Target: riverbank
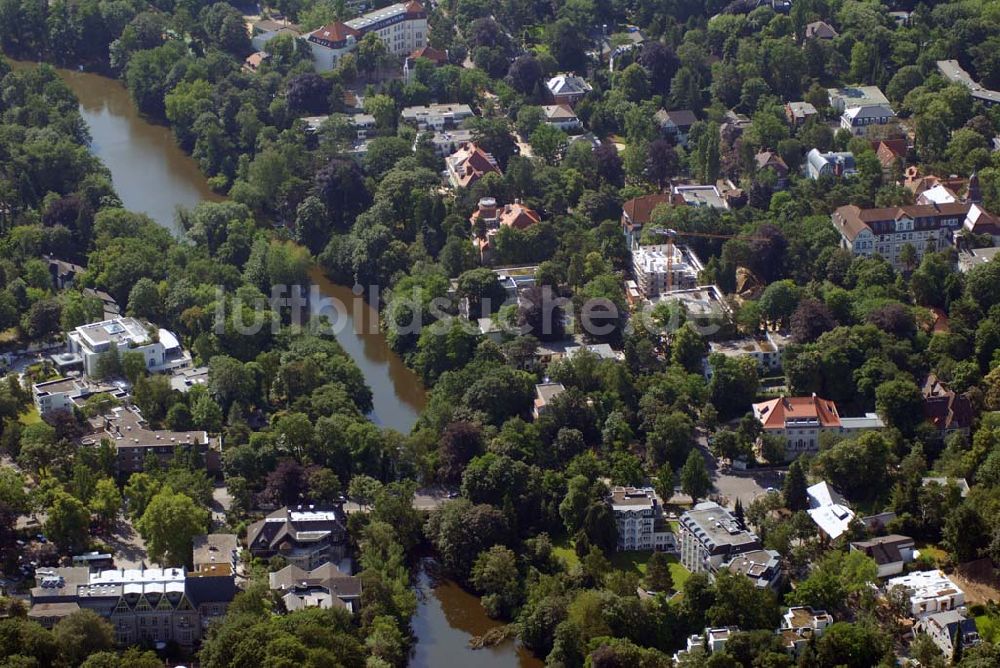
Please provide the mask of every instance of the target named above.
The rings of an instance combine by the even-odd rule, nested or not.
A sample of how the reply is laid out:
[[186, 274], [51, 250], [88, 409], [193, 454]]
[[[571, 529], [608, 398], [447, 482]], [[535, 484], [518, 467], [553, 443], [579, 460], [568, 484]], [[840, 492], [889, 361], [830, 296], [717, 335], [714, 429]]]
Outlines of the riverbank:
[[[178, 236], [183, 233], [176, 216], [178, 209], [192, 209], [201, 201], [225, 201], [223, 197], [210, 188], [196, 161], [180, 149], [168, 127], [155, 124], [137, 111], [125, 87], [120, 81], [96, 73], [54, 68], [79, 99], [81, 115], [91, 132], [91, 150], [111, 172], [113, 184], [126, 209], [142, 212]], [[377, 424], [406, 434], [411, 431], [426, 403], [426, 392], [420, 379], [390, 348], [378, 325], [378, 311], [355, 297], [349, 288], [334, 284], [317, 268], [310, 273], [310, 280], [319, 287], [323, 296], [345, 307], [337, 313], [343, 324], [336, 333], [337, 340], [358, 366], [373, 395], [373, 411], [370, 417]], [[38, 66], [33, 62], [7, 59], [14, 69], [21, 70]]]
[[439, 668], [443, 666], [475, 666], [479, 668], [540, 668], [545, 664], [529, 651], [509, 640], [494, 646], [473, 649], [469, 642], [505, 625], [487, 617], [478, 598], [452, 581], [435, 577], [433, 560], [423, 559], [417, 576], [418, 609], [412, 621], [413, 631], [418, 640], [411, 655], [410, 666], [414, 668]]

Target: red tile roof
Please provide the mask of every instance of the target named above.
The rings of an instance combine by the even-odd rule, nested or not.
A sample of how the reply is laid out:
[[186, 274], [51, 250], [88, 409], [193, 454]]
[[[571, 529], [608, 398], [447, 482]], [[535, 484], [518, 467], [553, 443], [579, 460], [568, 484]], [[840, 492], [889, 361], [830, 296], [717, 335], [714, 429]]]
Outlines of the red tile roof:
[[492, 172], [502, 176], [502, 173], [494, 157], [473, 143], [468, 143], [450, 156], [449, 160], [454, 160], [452, 167], [457, 175], [458, 185], [462, 187], [467, 187], [479, 179], [487, 173]]
[[430, 60], [440, 65], [447, 63], [448, 57], [446, 52], [427, 45], [412, 52], [409, 57], [412, 59], [423, 58]]
[[638, 225], [642, 225], [650, 221], [652, 212], [658, 205], [670, 203], [671, 197], [669, 193], [659, 193], [639, 197], [626, 201], [623, 206], [624, 219], [633, 226]]
[[352, 36], [357, 37], [361, 35], [360, 31], [353, 28], [344, 23], [335, 21], [322, 27], [311, 33], [310, 38], [315, 38], [314, 41], [335, 43], [345, 41], [348, 36]]
[[782, 397], [754, 405], [754, 411], [759, 417], [764, 429], [784, 429], [787, 421], [792, 420], [814, 419], [819, 421], [820, 425], [824, 427], [839, 427], [841, 423], [836, 406], [833, 401], [814, 396], [807, 397]]
[[965, 429], [971, 426], [974, 415], [974, 410], [968, 396], [963, 394], [959, 395], [945, 386], [934, 374], [929, 374], [921, 391], [924, 397], [923, 410], [926, 419], [938, 430]]

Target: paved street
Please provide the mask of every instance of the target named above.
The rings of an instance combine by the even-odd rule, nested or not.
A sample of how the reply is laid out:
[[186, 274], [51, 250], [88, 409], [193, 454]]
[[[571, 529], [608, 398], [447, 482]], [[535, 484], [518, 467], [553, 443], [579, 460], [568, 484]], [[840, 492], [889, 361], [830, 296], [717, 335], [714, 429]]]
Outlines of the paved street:
[[[454, 494], [457, 490], [452, 489], [441, 486], [435, 486], [418, 489], [413, 500], [413, 507], [419, 510], [424, 510], [429, 511], [434, 510], [448, 500], [448, 494]], [[348, 514], [362, 510], [360, 505], [352, 501], [348, 501], [344, 503], [344, 510]]]

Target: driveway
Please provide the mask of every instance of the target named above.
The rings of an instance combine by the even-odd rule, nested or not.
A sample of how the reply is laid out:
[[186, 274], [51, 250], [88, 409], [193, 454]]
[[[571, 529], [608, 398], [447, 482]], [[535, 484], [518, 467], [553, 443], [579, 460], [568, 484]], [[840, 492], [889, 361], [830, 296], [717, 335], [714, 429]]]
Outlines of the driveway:
[[138, 568], [142, 562], [147, 566], [151, 566], [143, 539], [127, 519], [119, 519], [111, 535], [98, 537], [114, 551], [115, 566], [119, 568]]
[[213, 489], [211, 508], [211, 517], [213, 530], [223, 527], [226, 521], [226, 513], [231, 509], [232, 499], [225, 484], [220, 483], [216, 483]]
[[[782, 471], [772, 469], [760, 470], [753, 469], [745, 471], [723, 470], [718, 461], [708, 449], [706, 435], [698, 435], [696, 446], [703, 456], [714, 485], [713, 494], [720, 504], [730, 508], [734, 507], [738, 498], [746, 508], [756, 498], [766, 492], [767, 488], [781, 489], [783, 484]], [[676, 504], [691, 503], [691, 498], [685, 494], [676, 492], [670, 502]]]

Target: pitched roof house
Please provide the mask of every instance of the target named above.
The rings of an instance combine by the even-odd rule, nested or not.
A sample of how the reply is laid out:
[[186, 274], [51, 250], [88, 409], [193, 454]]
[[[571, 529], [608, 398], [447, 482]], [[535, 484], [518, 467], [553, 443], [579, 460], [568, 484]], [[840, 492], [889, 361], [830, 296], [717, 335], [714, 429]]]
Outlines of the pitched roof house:
[[[492, 198], [484, 198], [480, 200], [477, 210], [470, 217], [473, 233], [473, 241], [477, 246], [482, 256], [486, 257], [490, 253], [492, 240], [501, 227], [509, 227], [519, 230], [523, 230], [541, 222], [540, 215], [534, 210], [523, 205], [519, 199], [515, 199], [514, 203], [498, 207], [496, 200]], [[485, 236], [480, 236], [477, 231], [481, 224], [485, 227]]]
[[362, 587], [361, 579], [344, 573], [333, 563], [328, 562], [311, 570], [306, 570], [298, 566], [291, 564], [280, 570], [269, 574], [269, 585], [271, 590], [280, 593], [286, 610], [290, 612], [310, 607], [329, 608], [342, 607], [352, 612], [359, 610]]
[[839, 33], [834, 28], [824, 21], [816, 21], [806, 25], [805, 36], [806, 39], [814, 39], [831, 40], [837, 37]]
[[668, 111], [661, 109], [656, 112], [654, 117], [664, 135], [675, 140], [677, 144], [687, 146], [688, 135], [692, 126], [697, 120], [693, 111], [689, 110], [678, 110]]
[[592, 90], [592, 86], [582, 77], [568, 74], [561, 74], [551, 78], [545, 83], [552, 104], [567, 104], [572, 106]]
[[873, 148], [884, 170], [891, 169], [896, 163], [896, 161], [904, 161], [907, 153], [907, 139], [896, 138], [894, 139], [882, 139], [871, 142]]
[[918, 621], [914, 628], [917, 633], [927, 633], [946, 657], [952, 657], [955, 650], [955, 640], [961, 638], [963, 650], [978, 645], [981, 641], [975, 619], [967, 618], [956, 610], [950, 610], [930, 615]]
[[914, 559], [914, 539], [907, 536], [893, 534], [862, 541], [855, 541], [850, 544], [851, 551], [858, 551], [864, 553], [875, 561], [878, 567], [877, 576], [883, 578], [902, 573], [904, 565]]
[[776, 186], [780, 189], [785, 187], [789, 171], [788, 167], [784, 160], [777, 153], [770, 151], [763, 151], [755, 154], [755, 163], [758, 171], [769, 169], [773, 171], [777, 177]]
[[263, 519], [250, 525], [247, 532], [247, 546], [253, 556], [264, 558], [280, 555], [290, 563], [306, 569], [312, 569], [325, 563], [343, 558], [347, 542], [346, 517], [339, 506], [321, 509], [311, 506], [283, 507], [273, 512]]
[[790, 124], [797, 127], [802, 125], [811, 117], [816, 116], [818, 112], [814, 105], [808, 102], [802, 101], [794, 101], [786, 103], [785, 112]]
[[453, 188], [468, 187], [488, 173], [495, 173], [502, 176], [502, 171], [493, 155], [485, 151], [473, 142], [469, 142], [446, 158], [446, 164], [449, 182]]
[[923, 402], [923, 409], [926, 420], [936, 429], [941, 438], [958, 431], [968, 434], [974, 417], [974, 409], [968, 396], [964, 394], [957, 394], [940, 381], [935, 374], [929, 374], [925, 380], [922, 388]]
[[832, 540], [844, 534], [848, 529], [855, 516], [854, 512], [847, 503], [847, 501], [826, 482], [823, 481], [807, 488], [807, 495], [810, 507], [807, 512], [822, 532]]
[[643, 226], [650, 221], [652, 213], [657, 206], [671, 203], [672, 197], [669, 193], [656, 193], [627, 200], [623, 205], [622, 216], [621, 220], [624, 233], [629, 247], [637, 245], [640, 238]]

